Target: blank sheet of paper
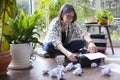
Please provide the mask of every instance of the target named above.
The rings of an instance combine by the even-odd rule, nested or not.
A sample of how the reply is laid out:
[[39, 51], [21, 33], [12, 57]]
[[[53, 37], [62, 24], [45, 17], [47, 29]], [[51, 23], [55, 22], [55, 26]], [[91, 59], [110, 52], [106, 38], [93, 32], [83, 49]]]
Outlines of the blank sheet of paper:
[[92, 60], [102, 58], [108, 57], [102, 53], [98, 52], [97, 53], [93, 53], [83, 54], [85, 56], [89, 59]]

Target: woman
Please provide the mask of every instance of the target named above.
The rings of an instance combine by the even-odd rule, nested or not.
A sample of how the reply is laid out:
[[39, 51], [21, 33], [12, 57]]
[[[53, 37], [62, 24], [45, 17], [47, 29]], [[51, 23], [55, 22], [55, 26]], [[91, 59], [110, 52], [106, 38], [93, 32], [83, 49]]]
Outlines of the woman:
[[[76, 21], [77, 17], [76, 12], [73, 6], [74, 5], [68, 4], [66, 4], [62, 6], [59, 12], [59, 14], [57, 18], [53, 19], [51, 23], [50, 22], [49, 30], [46, 36], [45, 41], [43, 48], [43, 49], [49, 53], [46, 53], [54, 56], [59, 54], [58, 53], [58, 52], [62, 52], [60, 53], [63, 54], [71, 61], [77, 61], [76, 57], [75, 57], [76, 55], [74, 53], [79, 51], [79, 49], [84, 48], [87, 44], [85, 43], [88, 43], [88, 51], [91, 52], [96, 52], [97, 50], [96, 46], [95, 45], [89, 36], [88, 33], [80, 29], [80, 28], [75, 21]], [[73, 40], [72, 42], [71, 38], [72, 40], [72, 36], [76, 36], [78, 38], [77, 40]]]

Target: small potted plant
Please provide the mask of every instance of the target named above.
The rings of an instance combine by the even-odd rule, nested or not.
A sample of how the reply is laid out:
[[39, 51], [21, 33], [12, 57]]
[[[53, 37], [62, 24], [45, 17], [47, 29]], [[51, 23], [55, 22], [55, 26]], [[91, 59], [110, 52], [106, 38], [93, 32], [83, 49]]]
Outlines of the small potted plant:
[[113, 16], [112, 16], [110, 11], [108, 10], [106, 10], [100, 9], [98, 13], [96, 13], [96, 16], [95, 14], [97, 21], [98, 19], [98, 23], [102, 25], [113, 24], [114, 20]]
[[20, 13], [15, 19], [12, 19], [10, 18], [7, 23], [8, 23], [8, 26], [9, 24], [11, 30], [11, 34], [7, 34], [3, 33], [3, 34], [5, 38], [10, 44], [10, 53], [12, 57], [11, 64], [10, 62], [9, 68], [14, 69], [23, 69], [27, 68], [31, 66], [30, 57], [32, 53], [33, 49], [33, 46], [34, 48], [36, 43], [40, 43], [41, 44], [38, 39], [39, 36], [40, 38], [40, 36], [39, 32], [34, 31], [36, 30], [37, 21], [38, 23], [40, 16], [39, 11], [35, 11], [33, 15], [25, 15], [24, 11], [22, 9]]

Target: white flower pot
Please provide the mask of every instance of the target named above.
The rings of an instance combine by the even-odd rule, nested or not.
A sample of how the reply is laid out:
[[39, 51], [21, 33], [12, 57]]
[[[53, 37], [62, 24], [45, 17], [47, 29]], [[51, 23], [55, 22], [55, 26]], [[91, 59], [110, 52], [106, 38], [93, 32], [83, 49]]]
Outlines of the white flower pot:
[[10, 53], [12, 57], [12, 59], [8, 67], [8, 68], [13, 69], [22, 69], [29, 68], [31, 66], [30, 57], [32, 53], [33, 49], [32, 46], [31, 46], [28, 44], [10, 44]]

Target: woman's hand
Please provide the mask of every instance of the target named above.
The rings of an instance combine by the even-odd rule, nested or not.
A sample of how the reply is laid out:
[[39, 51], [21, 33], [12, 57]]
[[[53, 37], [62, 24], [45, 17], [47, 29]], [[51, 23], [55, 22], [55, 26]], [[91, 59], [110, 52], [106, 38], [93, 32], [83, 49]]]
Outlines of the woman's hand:
[[67, 58], [71, 61], [77, 61], [77, 58], [74, 56], [77, 56], [73, 53], [72, 53], [63, 47], [64, 46], [60, 44], [56, 47], [65, 55], [66, 55]]
[[70, 52], [68, 53], [66, 54], [68, 55], [66, 55], [69, 60], [72, 61], [77, 61], [77, 58], [75, 57], [76, 55]]
[[91, 43], [88, 43], [88, 51], [91, 52], [97, 52], [97, 48], [95, 44], [93, 42], [89, 42]]

